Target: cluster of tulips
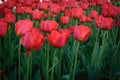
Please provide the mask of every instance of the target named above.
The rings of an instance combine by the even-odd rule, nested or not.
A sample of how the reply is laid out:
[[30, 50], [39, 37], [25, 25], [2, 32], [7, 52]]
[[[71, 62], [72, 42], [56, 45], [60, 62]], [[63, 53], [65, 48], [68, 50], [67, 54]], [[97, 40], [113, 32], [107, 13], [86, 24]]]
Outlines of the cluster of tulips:
[[[59, 77], [57, 78], [55, 77], [55, 73], [56, 57], [56, 53], [60, 51], [56, 51], [58, 48], [63, 49], [68, 42], [69, 46], [73, 46], [74, 47], [69, 47], [69, 51], [72, 50], [72, 63], [70, 64], [69, 73], [69, 79], [71, 80], [75, 80], [75, 76], [78, 62], [78, 55], [80, 47], [79, 44], [83, 45], [91, 41], [91, 40], [92, 39], [88, 40], [92, 34], [94, 38], [95, 39], [93, 43], [94, 47], [93, 48], [93, 53], [97, 52], [97, 44], [101, 46], [100, 53], [99, 57], [94, 56], [94, 57], [91, 62], [92, 65], [92, 62], [95, 66], [91, 66], [97, 70], [96, 65], [95, 65], [94, 60], [95, 62], [95, 57], [99, 59], [97, 65], [98, 63], [99, 68], [101, 65], [102, 55], [107, 38], [108, 40], [109, 34], [108, 36], [109, 31], [113, 30], [114, 25], [116, 25], [115, 31], [117, 31], [115, 37], [119, 36], [118, 37], [117, 40], [119, 40], [119, 42], [114, 44], [117, 45], [117, 49], [119, 49], [119, 45], [120, 41], [119, 37], [120, 19], [119, 17], [120, 13], [120, 7], [118, 6], [112, 5], [114, 4], [110, 1], [106, 0], [67, 0], [69, 1], [63, 0], [42, 0], [42, 3], [38, 0], [6, 0], [8, 1], [2, 0], [2, 2], [0, 5], [0, 49], [1, 47], [0, 56], [4, 54], [4, 49], [9, 49], [8, 54], [12, 53], [10, 48], [13, 48], [14, 46], [13, 40], [16, 39], [20, 41], [16, 44], [14, 45], [18, 45], [18, 49], [17, 52], [15, 52], [18, 56], [17, 65], [18, 69], [16, 70], [18, 71], [17, 78], [19, 80], [31, 80], [33, 72], [32, 69], [32, 52], [36, 51], [36, 52], [40, 53], [41, 49], [45, 47], [45, 50], [40, 54], [46, 54], [47, 58], [46, 59], [46, 73], [44, 77], [37, 79], [40, 80], [61, 80], [62, 72], [62, 68], [60, 67], [58, 73], [59, 71]], [[26, 73], [24, 78], [22, 78], [21, 64], [22, 56], [23, 52], [24, 53], [28, 60]], [[2, 74], [4, 75], [6, 70], [2, 70], [2, 66], [3, 60], [1, 56], [0, 59], [0, 78], [3, 80], [7, 80]], [[2, 47], [2, 41], [4, 42], [5, 37], [7, 37], [8, 41], [9, 48], [3, 48]], [[49, 63], [50, 57], [49, 52], [50, 54], [51, 45], [54, 50], [52, 53], [52, 59], [51, 63]], [[102, 42], [99, 42], [101, 38], [101, 35], [99, 39], [99, 34], [101, 34], [104, 33], [103, 35]], [[62, 63], [61, 57], [60, 59], [60, 66], [67, 63]], [[64, 53], [62, 49], [60, 54]], [[50, 65], [52, 67], [50, 71], [49, 70]], [[94, 31], [96, 28], [97, 32]], [[97, 10], [94, 9], [97, 7]], [[118, 3], [120, 2], [115, 2]], [[94, 36], [97, 35], [96, 37]]]

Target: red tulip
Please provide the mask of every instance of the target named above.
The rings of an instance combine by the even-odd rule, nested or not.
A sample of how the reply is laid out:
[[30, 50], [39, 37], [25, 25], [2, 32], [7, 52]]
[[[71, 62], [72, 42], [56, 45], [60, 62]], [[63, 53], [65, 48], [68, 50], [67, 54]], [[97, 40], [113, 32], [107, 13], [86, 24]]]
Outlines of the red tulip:
[[89, 5], [89, 3], [88, 2], [84, 3], [86, 2], [80, 4], [82, 9], [86, 9], [84, 10], [88, 9]]
[[91, 31], [89, 27], [88, 26], [80, 25], [82, 26], [75, 27], [74, 32], [74, 36], [75, 40], [81, 41], [82, 42], [86, 42], [90, 36], [91, 35]]
[[7, 33], [8, 29], [8, 25], [6, 21], [2, 20], [0, 20], [0, 37], [4, 37]]
[[69, 23], [70, 19], [69, 21], [69, 16], [61, 16], [60, 21], [61, 23], [65, 25]]
[[117, 21], [117, 25], [120, 29], [120, 17]]
[[2, 15], [5, 15], [9, 13], [13, 14], [12, 9], [4, 8], [3, 12], [5, 13]]
[[92, 20], [88, 15], [87, 20], [87, 22], [92, 22]]
[[70, 26], [69, 31], [70, 29], [71, 34], [75, 33], [74, 32], [75, 27], [78, 27], [76, 26]]
[[40, 26], [40, 30], [42, 30], [46, 32], [51, 32], [57, 30], [58, 26], [58, 23], [55, 21], [49, 20], [45, 20], [47, 21], [43, 21], [39, 24]]
[[24, 12], [27, 14], [31, 14], [32, 12], [32, 8], [28, 6], [25, 6], [24, 8]]
[[46, 38], [43, 36], [39, 29], [35, 28], [33, 28], [32, 31], [26, 32], [24, 36], [22, 37], [21, 42], [23, 46], [27, 49], [27, 51], [35, 50], [39, 50], [42, 46], [42, 45]]
[[107, 11], [108, 11], [108, 15], [111, 17], [115, 18], [119, 13], [118, 7], [116, 6], [110, 6]]
[[60, 12], [60, 6], [53, 4], [51, 4], [50, 7], [50, 12], [57, 14]]
[[105, 30], [111, 30], [114, 24], [114, 22], [112, 18], [105, 18], [102, 16], [97, 16], [95, 20], [95, 23], [98, 28]]
[[61, 29], [58, 31], [62, 34], [65, 34], [67, 39], [69, 38], [71, 33], [69, 29]]
[[65, 13], [65, 17], [66, 16], [72, 17], [71, 16], [72, 9], [68, 9], [70, 10], [65, 10], [64, 15]]
[[60, 48], [64, 47], [65, 44], [67, 40], [66, 34], [58, 32], [59, 31], [52, 31], [51, 34], [47, 34], [48, 40], [51, 46], [55, 47], [56, 48]]
[[31, 6], [33, 2], [33, 0], [25, 0], [25, 5]]
[[73, 8], [71, 12], [71, 17], [75, 18], [79, 18], [84, 14], [84, 10], [81, 9], [83, 8]]
[[16, 13], [21, 15], [22, 13], [23, 15], [24, 11], [23, 7], [18, 6], [17, 8], [16, 6]]
[[15, 28], [15, 32], [17, 36], [23, 36], [26, 32], [31, 31], [33, 26], [33, 22], [31, 20], [27, 19], [25, 20], [20, 20], [16, 23]]
[[91, 10], [93, 11], [90, 11], [89, 17], [93, 18], [93, 19], [98, 16], [98, 12], [95, 10]]
[[50, 16], [47, 14], [43, 14], [44, 19], [45, 18], [48, 18]]
[[40, 20], [42, 17], [42, 12], [38, 10], [36, 10], [32, 11], [32, 15], [31, 13], [33, 19], [38, 20]]
[[15, 1], [13, 0], [14, 1], [8, 0], [5, 2], [4, 1], [4, 6], [10, 9], [13, 9], [15, 5]]
[[87, 22], [87, 17], [88, 16], [84, 15], [80, 17], [79, 20], [81, 22]]
[[104, 4], [108, 2], [108, 0], [96, 0], [94, 1], [98, 4]]
[[37, 8], [37, 3], [35, 1], [31, 6], [33, 10]]
[[41, 2], [43, 3], [39, 2], [37, 5], [37, 7], [38, 9], [48, 11], [49, 9], [49, 3]]
[[16, 16], [14, 14], [10, 13], [9, 13], [5, 15], [5, 18], [8, 23], [13, 24], [14, 24], [16, 20]]
[[75, 0], [68, 0], [68, 5], [70, 8], [74, 8], [78, 6], [78, 2]]

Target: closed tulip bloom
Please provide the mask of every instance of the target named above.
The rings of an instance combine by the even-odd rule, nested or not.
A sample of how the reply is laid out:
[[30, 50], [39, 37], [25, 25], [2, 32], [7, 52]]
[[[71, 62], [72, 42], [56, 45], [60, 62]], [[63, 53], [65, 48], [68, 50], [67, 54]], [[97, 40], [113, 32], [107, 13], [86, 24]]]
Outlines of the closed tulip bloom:
[[107, 11], [108, 11], [108, 16], [115, 18], [119, 13], [118, 7], [116, 6], [110, 6]]
[[39, 24], [40, 26], [40, 30], [43, 30], [45, 32], [51, 32], [57, 30], [58, 26], [58, 23], [56, 21], [50, 20], [45, 20], [47, 21], [43, 21]]
[[120, 29], [120, 17], [117, 21], [117, 25]]
[[33, 2], [33, 0], [25, 0], [25, 5], [31, 6]]
[[66, 43], [67, 39], [66, 34], [63, 34], [57, 31], [52, 31], [51, 34], [47, 34], [48, 40], [51, 46], [52, 46], [56, 48], [60, 48], [64, 47], [64, 46]]
[[32, 8], [28, 6], [25, 6], [24, 8], [24, 12], [27, 14], [31, 14], [32, 12]]
[[5, 36], [7, 34], [8, 30], [8, 26], [7, 22], [6, 22], [2, 20], [0, 20], [0, 38]]
[[21, 15], [22, 13], [23, 15], [24, 11], [23, 7], [18, 6], [17, 8], [16, 6], [16, 13]]
[[49, 9], [49, 3], [43, 2], [41, 3], [40, 1], [37, 5], [37, 8], [40, 10], [48, 11]]
[[60, 6], [53, 4], [51, 5], [50, 6], [50, 12], [57, 14], [60, 12]]
[[24, 36], [22, 37], [21, 42], [23, 46], [27, 49], [27, 51], [35, 50], [39, 50], [42, 46], [42, 45], [46, 38], [43, 36], [39, 29], [35, 28], [33, 28], [32, 31], [26, 32]]
[[80, 4], [82, 9], [86, 10], [87, 8], [88, 10], [89, 4], [88, 2], [85, 2]]
[[108, 2], [108, 0], [96, 0], [94, 1], [98, 4], [104, 4]]
[[13, 24], [14, 24], [16, 20], [16, 16], [14, 14], [10, 13], [9, 13], [5, 15], [5, 18], [8, 23]]
[[87, 22], [87, 17], [88, 16], [84, 15], [80, 17], [79, 20], [81, 22]]
[[71, 17], [75, 18], [79, 18], [84, 14], [84, 10], [83, 9], [79, 7], [80, 8], [73, 8], [71, 12]]
[[89, 27], [88, 26], [80, 25], [82, 26], [75, 27], [74, 32], [74, 36], [75, 40], [83, 42], [86, 42], [90, 36], [91, 35], [91, 31]]
[[58, 31], [62, 34], [65, 34], [67, 39], [69, 38], [71, 33], [69, 29], [61, 29]]
[[91, 10], [93, 11], [90, 11], [89, 17], [93, 18], [93, 19], [98, 16], [98, 12], [95, 10]]
[[40, 20], [42, 17], [42, 12], [38, 10], [36, 10], [32, 11], [32, 15], [31, 13], [33, 19], [38, 20]]
[[69, 21], [69, 16], [61, 16], [60, 21], [61, 23], [65, 25], [69, 23], [70, 19]]
[[103, 16], [99, 16], [95, 18], [95, 23], [98, 28], [105, 30], [111, 30], [114, 24], [114, 22], [112, 18], [104, 18]]
[[31, 20], [27, 19], [25, 20], [20, 20], [16, 23], [15, 28], [15, 34], [18, 36], [23, 36], [26, 32], [31, 31], [33, 26], [33, 22]]

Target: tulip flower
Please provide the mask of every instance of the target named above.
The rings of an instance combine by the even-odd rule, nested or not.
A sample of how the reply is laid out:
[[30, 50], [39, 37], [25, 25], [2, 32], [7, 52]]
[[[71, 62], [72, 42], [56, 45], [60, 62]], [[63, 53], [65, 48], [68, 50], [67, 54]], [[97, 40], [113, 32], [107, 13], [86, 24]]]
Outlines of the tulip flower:
[[41, 3], [40, 1], [37, 5], [37, 8], [40, 10], [48, 11], [49, 9], [49, 4], [44, 2]]
[[18, 36], [23, 36], [26, 32], [31, 31], [33, 26], [33, 22], [31, 20], [27, 19], [23, 20], [20, 20], [16, 23], [15, 28], [15, 34]]
[[7, 34], [8, 30], [8, 26], [7, 22], [6, 22], [2, 20], [0, 20], [0, 38], [5, 36]]
[[16, 13], [21, 15], [22, 13], [23, 15], [24, 11], [23, 7], [18, 6], [17, 8], [16, 6]]
[[118, 7], [116, 6], [110, 6], [107, 11], [108, 11], [108, 16], [115, 18], [119, 13]]
[[50, 6], [50, 12], [57, 14], [60, 12], [60, 6], [53, 4], [51, 5]]
[[16, 20], [16, 16], [14, 14], [10, 13], [9, 13], [5, 15], [5, 18], [8, 23], [13, 24], [14, 24]]
[[89, 27], [88, 26], [80, 25], [82, 26], [75, 27], [74, 31], [74, 35], [73, 33], [75, 40], [83, 42], [86, 42], [90, 36], [91, 35], [91, 31]]
[[69, 38], [71, 33], [69, 29], [61, 29], [58, 31], [62, 34], [65, 34], [67, 39]]
[[89, 17], [93, 18], [93, 19], [98, 16], [98, 12], [95, 10], [91, 10], [93, 11], [90, 11]]
[[26, 32], [24, 36], [22, 37], [21, 42], [23, 46], [27, 49], [27, 51], [35, 50], [39, 50], [42, 46], [42, 45], [46, 38], [43, 36], [39, 29], [35, 28], [33, 28], [32, 31]]
[[108, 2], [108, 0], [96, 0], [94, 1], [98, 4], [104, 4]]
[[32, 12], [32, 8], [28, 6], [25, 6], [24, 8], [24, 12], [27, 14], [31, 14]]
[[36, 20], [40, 20], [42, 17], [42, 12], [38, 10], [34, 10], [33, 12], [32, 10], [31, 16], [32, 14], [32, 18]]
[[88, 2], [85, 2], [80, 4], [82, 9], [86, 10], [87, 8], [88, 10], [89, 4]]
[[102, 16], [97, 16], [95, 19], [95, 23], [98, 28], [105, 30], [111, 30], [114, 24], [114, 22], [112, 18], [105, 18]]
[[120, 17], [117, 21], [117, 25], [120, 29]]
[[61, 23], [65, 25], [69, 23], [70, 19], [69, 21], [69, 16], [61, 16], [60, 21]]
[[71, 12], [71, 17], [75, 18], [79, 18], [84, 14], [84, 10], [83, 9], [79, 7], [80, 8], [73, 8]]
[[6, 2], [5, 0], [4, 6], [10, 9], [13, 9], [15, 4], [15, 1], [13, 0], [14, 1], [8, 0]]
[[87, 22], [87, 17], [88, 16], [84, 15], [80, 17], [79, 20], [81, 22]]
[[55, 47], [56, 48], [60, 48], [64, 47], [65, 43], [66, 45], [67, 38], [66, 34], [62, 32], [63, 33], [61, 33], [57, 31], [52, 31], [51, 34], [47, 34], [48, 40], [51, 46]]
[[45, 32], [51, 32], [57, 30], [58, 26], [58, 23], [56, 21], [50, 20], [45, 20], [47, 21], [43, 21], [39, 24], [40, 26], [40, 30], [43, 30]]
[[25, 5], [30, 6], [31, 6], [34, 0], [25, 0], [24, 3], [25, 1]]

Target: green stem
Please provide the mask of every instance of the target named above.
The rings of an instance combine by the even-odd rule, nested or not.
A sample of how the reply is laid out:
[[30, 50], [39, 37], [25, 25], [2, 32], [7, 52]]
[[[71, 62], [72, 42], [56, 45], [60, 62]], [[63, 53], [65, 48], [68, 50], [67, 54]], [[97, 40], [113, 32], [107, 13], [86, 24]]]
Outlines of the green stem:
[[55, 61], [56, 53], [56, 49], [55, 49], [53, 58], [53, 62], [52, 66], [53, 68], [51, 74], [51, 79], [49, 80], [53, 80], [54, 68], [53, 66], [55, 65]]
[[21, 53], [21, 38], [19, 42], [18, 55], [18, 80], [21, 80], [21, 76], [20, 69], [20, 62], [21, 58], [20, 60], [21, 56], [20, 57]]
[[72, 80], [74, 80], [75, 73], [77, 62], [77, 58], [79, 45], [80, 44], [79, 41], [76, 49], [75, 58], [74, 68], [73, 71]]
[[39, 20], [35, 21], [35, 27], [39, 28], [38, 23], [39, 25], [39, 21], [37, 21]]
[[18, 20], [20, 20], [20, 15], [18, 15]]
[[8, 32], [9, 40], [9, 55], [11, 55], [11, 27], [12, 27], [9, 23], [9, 34]]
[[57, 80], [60, 80], [61, 68], [62, 56], [62, 50], [61, 48], [60, 59], [59, 70], [59, 79]]
[[30, 56], [30, 79], [29, 80], [33, 79], [32, 78], [32, 53]]
[[102, 57], [104, 52], [104, 50], [103, 52], [104, 48], [105, 42], [108, 36], [106, 38], [106, 36], [108, 33], [108, 31], [105, 31], [103, 37], [102, 45], [100, 51], [98, 61], [98, 66], [100, 66], [102, 58], [104, 57]]
[[28, 57], [28, 61], [27, 70], [27, 75], [26, 80], [29, 80], [29, 76], [30, 66], [30, 61], [31, 53]]
[[48, 80], [49, 70], [49, 46], [47, 44], [47, 55], [46, 60], [47, 58], [47, 62], [46, 65], [47, 63], [46, 68], [46, 76], [47, 80]]

